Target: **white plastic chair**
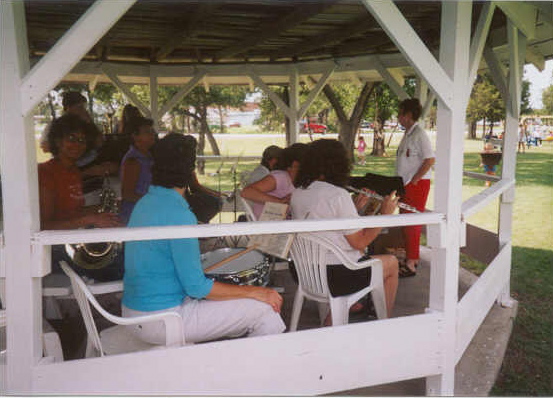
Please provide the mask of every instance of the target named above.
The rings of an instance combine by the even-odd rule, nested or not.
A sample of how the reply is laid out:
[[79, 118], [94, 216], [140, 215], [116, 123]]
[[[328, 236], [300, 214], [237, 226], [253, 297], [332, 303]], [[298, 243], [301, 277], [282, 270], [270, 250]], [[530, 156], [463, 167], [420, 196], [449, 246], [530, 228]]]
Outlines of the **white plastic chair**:
[[[330, 304], [330, 308], [333, 326], [348, 324], [349, 318], [349, 307], [370, 292], [379, 319], [387, 318], [387, 312], [384, 291], [382, 262], [378, 259], [371, 259], [361, 262], [353, 262], [341, 249], [328, 239], [311, 233], [297, 233], [291, 248], [291, 254], [298, 276], [298, 288], [294, 299], [290, 330], [296, 332], [303, 303], [305, 298], [319, 302], [319, 311], [322, 321], [324, 317], [320, 306], [326, 303]], [[329, 290], [327, 276], [327, 257], [328, 253], [333, 253], [345, 267], [353, 270], [372, 267], [370, 284], [359, 291], [346, 296], [332, 297]]]
[[[74, 295], [81, 311], [88, 335], [86, 353], [86, 357], [95, 356], [113, 355], [122, 353], [153, 349], [163, 347], [142, 341], [126, 328], [127, 325], [143, 324], [148, 322], [163, 321], [166, 329], [166, 340], [165, 347], [186, 345], [182, 325], [182, 317], [174, 312], [167, 312], [144, 316], [126, 318], [112, 315], [102, 308], [84, 282], [66, 262], [61, 260], [60, 264], [63, 270], [70, 278]], [[103, 330], [99, 333], [93, 318], [90, 303], [104, 318], [117, 325]]]
[[241, 203], [245, 211], [248, 221], [257, 221], [257, 217], [255, 215], [253, 211], [253, 209], [249, 201], [241, 196], [242, 195], [238, 195], [241, 201]]

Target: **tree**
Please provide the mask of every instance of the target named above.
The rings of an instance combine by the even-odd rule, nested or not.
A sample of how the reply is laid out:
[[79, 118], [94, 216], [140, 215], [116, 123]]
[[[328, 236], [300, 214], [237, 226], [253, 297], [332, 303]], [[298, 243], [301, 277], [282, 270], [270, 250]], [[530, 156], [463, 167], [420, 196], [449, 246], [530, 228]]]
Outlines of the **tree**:
[[[211, 86], [208, 92], [203, 86], [196, 86], [191, 92], [177, 103], [173, 111], [190, 117], [198, 127], [198, 131], [199, 135], [197, 153], [199, 155], [203, 155], [205, 150], [206, 138], [211, 147], [213, 155], [220, 156], [220, 150], [209, 126], [208, 119], [208, 108], [213, 106], [219, 109], [230, 107], [240, 107], [244, 105], [245, 98], [248, 92], [244, 87], [236, 86]], [[160, 87], [160, 103], [168, 101], [178, 90], [178, 87]], [[204, 169], [204, 162], [198, 162], [198, 172], [203, 175]]]
[[374, 89], [372, 106], [368, 110], [369, 118], [373, 119], [374, 123], [373, 134], [373, 146], [371, 154], [373, 156], [386, 156], [385, 144], [384, 127], [387, 120], [389, 120], [393, 114], [397, 113], [398, 105], [399, 102], [397, 97], [388, 86], [387, 84], [381, 82], [376, 84]]
[[545, 113], [550, 115], [553, 114], [553, 85], [549, 86], [543, 90], [542, 95], [542, 97], [543, 109], [547, 112]]
[[[323, 89], [324, 93], [334, 110], [338, 119], [339, 127], [339, 139], [344, 145], [347, 150], [349, 155], [352, 156], [356, 134], [358, 130], [360, 122], [368, 101], [373, 91], [374, 85], [370, 83], [365, 83], [362, 88], [358, 96], [351, 95], [353, 91], [346, 86], [342, 86], [340, 91], [334, 90], [330, 85], [326, 84]], [[349, 118], [347, 115], [344, 105], [353, 105]]]
[[530, 94], [531, 96], [530, 89], [531, 83], [527, 80], [523, 80], [522, 83], [521, 104], [521, 108], [520, 113], [524, 115], [527, 114], [532, 114], [533, 110], [530, 105]]
[[466, 115], [467, 119], [470, 124], [469, 133], [469, 138], [476, 139], [476, 124], [479, 120], [483, 120], [483, 131], [482, 136], [486, 136], [486, 121], [490, 122], [490, 132], [493, 132], [493, 123], [503, 119], [505, 112], [505, 107], [499, 92], [488, 75], [479, 75], [474, 86], [468, 103]]

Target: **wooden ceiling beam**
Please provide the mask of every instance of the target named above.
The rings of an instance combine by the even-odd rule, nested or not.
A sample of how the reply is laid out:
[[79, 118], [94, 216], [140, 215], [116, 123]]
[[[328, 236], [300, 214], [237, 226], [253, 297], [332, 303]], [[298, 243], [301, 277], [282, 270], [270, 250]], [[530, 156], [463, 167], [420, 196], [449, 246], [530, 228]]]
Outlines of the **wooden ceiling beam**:
[[272, 58], [277, 59], [285, 57], [297, 56], [303, 54], [311, 52], [319, 48], [327, 47], [338, 44], [350, 37], [362, 34], [373, 28], [375, 22], [371, 23], [372, 17], [365, 15], [345, 27], [341, 26], [323, 35], [316, 38], [316, 40], [312, 37], [308, 37], [300, 43], [290, 47], [286, 47], [271, 55]]
[[274, 37], [278, 37], [284, 32], [292, 28], [327, 9], [333, 5], [335, 1], [330, 1], [314, 5], [297, 5], [292, 11], [273, 22], [259, 27], [258, 31], [254, 33], [248, 33], [243, 40], [233, 45], [222, 50], [215, 54], [215, 59], [219, 59], [231, 57], [239, 54], [243, 54], [248, 50]]
[[162, 61], [176, 49], [187, 41], [193, 39], [199, 32], [199, 28], [202, 24], [201, 22], [216, 10], [222, 6], [220, 5], [209, 2], [200, 2], [197, 9], [181, 22], [182, 29], [173, 32], [170, 36], [166, 37], [167, 43], [158, 49], [155, 57], [157, 61]]

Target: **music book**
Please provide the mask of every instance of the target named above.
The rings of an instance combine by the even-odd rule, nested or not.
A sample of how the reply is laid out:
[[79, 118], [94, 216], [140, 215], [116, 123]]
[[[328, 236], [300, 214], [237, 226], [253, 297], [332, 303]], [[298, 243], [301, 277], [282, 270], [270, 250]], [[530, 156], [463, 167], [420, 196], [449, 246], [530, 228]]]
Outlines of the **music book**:
[[[289, 251], [295, 234], [265, 234], [261, 235], [250, 235], [249, 237], [248, 248], [255, 245], [258, 250], [276, 257], [287, 260]], [[288, 209], [288, 205], [279, 203], [266, 202], [258, 221], [273, 221], [284, 220], [286, 217]]]

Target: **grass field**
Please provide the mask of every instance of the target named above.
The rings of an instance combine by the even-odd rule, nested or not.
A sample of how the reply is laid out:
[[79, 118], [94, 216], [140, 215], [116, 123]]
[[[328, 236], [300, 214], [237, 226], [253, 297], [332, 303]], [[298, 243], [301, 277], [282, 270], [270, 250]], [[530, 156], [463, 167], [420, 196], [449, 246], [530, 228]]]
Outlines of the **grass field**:
[[[553, 396], [553, 305], [553, 142], [544, 142], [543, 147], [533, 147], [518, 155], [516, 174], [516, 197], [513, 216], [513, 252], [511, 290], [513, 297], [519, 301], [519, 310], [503, 366], [492, 394], [502, 396]], [[253, 135], [224, 134], [217, 137], [223, 156], [259, 156], [265, 147], [272, 144], [284, 146], [284, 136], [275, 134]], [[238, 181], [241, 172], [254, 169], [256, 161], [239, 161], [236, 165], [236, 176], [230, 172], [234, 162], [207, 161], [206, 174], [199, 177], [202, 183], [216, 190], [232, 191], [234, 176]], [[367, 166], [354, 166], [353, 175], [362, 175], [369, 171], [386, 175], [394, 175], [395, 150], [401, 136], [396, 134], [388, 151], [389, 157], [367, 157]], [[468, 222], [497, 233], [498, 215], [498, 203], [494, 202], [471, 217]], [[482, 141], [465, 140], [464, 171], [481, 171], [479, 153], [482, 149]], [[463, 200], [469, 198], [485, 188], [483, 182], [465, 177], [463, 183]], [[462, 257], [461, 262], [477, 274], [483, 271], [482, 265]], [[222, 216], [222, 222], [233, 222], [233, 216], [231, 212]], [[42, 162], [48, 157], [37, 149], [37, 158]], [[428, 208], [433, 208], [433, 187], [429, 197]], [[309, 141], [308, 135], [301, 135], [301, 142]], [[217, 175], [213, 175], [220, 166], [221, 172]], [[367, 141], [370, 149], [372, 141], [369, 137]]]

